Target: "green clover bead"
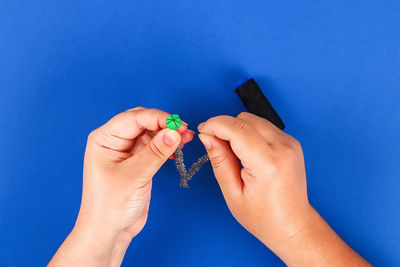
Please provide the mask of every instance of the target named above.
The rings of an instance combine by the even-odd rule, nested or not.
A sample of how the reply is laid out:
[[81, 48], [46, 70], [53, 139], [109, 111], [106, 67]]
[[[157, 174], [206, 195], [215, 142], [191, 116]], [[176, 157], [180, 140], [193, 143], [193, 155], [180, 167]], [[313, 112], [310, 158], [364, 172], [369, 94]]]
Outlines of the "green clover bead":
[[173, 114], [169, 116], [168, 116], [166, 120], [166, 126], [170, 129], [175, 130], [179, 128], [181, 126], [182, 122], [178, 114]]

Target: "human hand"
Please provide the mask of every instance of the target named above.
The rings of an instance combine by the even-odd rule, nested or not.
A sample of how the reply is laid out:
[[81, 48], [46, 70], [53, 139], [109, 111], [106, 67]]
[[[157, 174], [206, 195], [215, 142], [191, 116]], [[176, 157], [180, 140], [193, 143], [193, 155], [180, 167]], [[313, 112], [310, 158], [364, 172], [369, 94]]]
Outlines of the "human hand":
[[[243, 112], [239, 114], [236, 118], [228, 116], [220, 116], [214, 117], [199, 125], [199, 137], [205, 146], [210, 158], [214, 172], [228, 206], [233, 215], [247, 230], [260, 239], [268, 243], [274, 241], [278, 242], [289, 237], [301, 229], [310, 217], [312, 210], [307, 198], [306, 179], [302, 151], [299, 143], [292, 137], [281, 131], [268, 121], [252, 114]], [[239, 166], [239, 160], [243, 167]]]
[[97, 261], [103, 263], [105, 258], [111, 265], [119, 265], [127, 247], [133, 237], [139, 233], [146, 223], [150, 200], [152, 183], [152, 178], [162, 165], [174, 152], [179, 144], [183, 145], [193, 139], [193, 132], [187, 129], [187, 125], [183, 124], [176, 130], [166, 129], [166, 119], [169, 114], [160, 110], [138, 107], [119, 114], [104, 125], [90, 133], [87, 142], [84, 162], [83, 183], [83, 189], [81, 206], [76, 224], [69, 238], [74, 240], [74, 243], [87, 244], [86, 253], [90, 250], [95, 254], [102, 253], [103, 260]]
[[318, 265], [355, 262], [363, 265], [367, 263], [341, 240], [310, 205], [307, 195], [306, 176], [302, 149], [300, 143], [294, 138], [275, 127], [271, 122], [252, 114], [244, 112], [235, 117], [227, 116], [219, 116], [211, 118], [198, 126], [199, 136], [207, 151], [213, 168], [214, 173], [230, 211], [240, 224], [278, 255], [287, 265]]
[[152, 178], [167, 159], [173, 154], [180, 142], [184, 144], [193, 139], [193, 132], [187, 130], [186, 124], [182, 124], [177, 131], [166, 129], [166, 118], [171, 114], [155, 109], [136, 108], [122, 113], [112, 118], [109, 122], [92, 132], [89, 136], [85, 154], [83, 182], [83, 192], [82, 203], [78, 219], [78, 224], [82, 221], [89, 221], [94, 224], [117, 231], [125, 230], [134, 236], [142, 229], [146, 221], [151, 192]]

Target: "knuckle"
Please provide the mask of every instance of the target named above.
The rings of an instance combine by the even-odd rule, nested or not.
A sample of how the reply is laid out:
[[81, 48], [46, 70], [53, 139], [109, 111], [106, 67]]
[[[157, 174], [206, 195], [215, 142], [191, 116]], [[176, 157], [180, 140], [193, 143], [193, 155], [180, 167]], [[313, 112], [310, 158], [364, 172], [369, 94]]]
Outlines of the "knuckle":
[[238, 118], [246, 117], [251, 113], [245, 112], [240, 112], [237, 117]]
[[223, 119], [227, 119], [232, 118], [232, 116], [226, 115], [219, 115], [213, 118]]
[[288, 141], [290, 146], [294, 149], [297, 150], [301, 150], [301, 145], [299, 141], [293, 137], [291, 136], [290, 135]]
[[217, 123], [218, 123], [231, 119], [229, 118], [233, 118], [231, 116], [227, 115], [219, 115], [214, 117], [213, 117], [207, 120], [206, 122]]
[[146, 107], [142, 106], [139, 106], [126, 110], [126, 112], [139, 110], [143, 110], [148, 109]]
[[294, 160], [300, 156], [302, 152], [300, 143], [296, 140], [293, 137], [293, 140], [283, 143], [280, 148], [280, 153], [281, 157], [289, 160]]
[[242, 131], [245, 127], [248, 127], [248, 123], [246, 121], [239, 119], [237, 120], [236, 121], [234, 125], [233, 131], [236, 133], [238, 133]]
[[98, 134], [98, 129], [95, 129], [97, 130], [92, 130], [94, 131], [90, 132], [87, 138], [87, 143], [91, 143], [92, 142], [97, 138]]
[[160, 149], [152, 140], [149, 144], [149, 146], [151, 150], [158, 158], [163, 159], [167, 158], [168, 156], [161, 150]]
[[143, 106], [139, 106], [132, 109], [133, 110], [138, 110], [147, 109], [147, 108]]
[[227, 121], [232, 118], [231, 116], [227, 115], [219, 115], [210, 118], [204, 122], [204, 126], [208, 125], [207, 126], [208, 128], [210, 127], [214, 127], [225, 123]]
[[170, 114], [171, 116], [171, 114], [159, 109], [153, 108], [149, 108], [145, 110], [146, 112], [152, 116], [158, 118], [156, 117], [165, 116], [165, 118], [169, 116]]
[[281, 149], [282, 149], [283, 155], [287, 158], [294, 158], [296, 156], [297, 152], [295, 148], [291, 145], [283, 145]]
[[215, 119], [216, 120], [227, 120], [234, 117], [227, 115], [219, 115], [217, 116], [216, 116], [212, 118], [211, 119], [211, 120]]
[[148, 112], [153, 114], [155, 113], [158, 114], [156, 113], [160, 113], [164, 112], [160, 110], [155, 108], [150, 108], [146, 110]]
[[214, 168], [218, 168], [222, 166], [226, 159], [226, 156], [222, 154], [217, 154], [219, 155], [214, 155], [210, 156], [210, 160], [212, 165]]

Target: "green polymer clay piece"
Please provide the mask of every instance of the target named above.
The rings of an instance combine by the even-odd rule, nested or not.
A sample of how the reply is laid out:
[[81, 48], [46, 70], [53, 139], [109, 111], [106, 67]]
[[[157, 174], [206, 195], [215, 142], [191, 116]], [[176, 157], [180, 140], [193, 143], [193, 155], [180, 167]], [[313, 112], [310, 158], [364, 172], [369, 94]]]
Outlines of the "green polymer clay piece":
[[180, 118], [178, 114], [173, 114], [169, 116], [168, 116], [166, 120], [166, 125], [169, 129], [176, 130], [180, 127], [182, 123]]

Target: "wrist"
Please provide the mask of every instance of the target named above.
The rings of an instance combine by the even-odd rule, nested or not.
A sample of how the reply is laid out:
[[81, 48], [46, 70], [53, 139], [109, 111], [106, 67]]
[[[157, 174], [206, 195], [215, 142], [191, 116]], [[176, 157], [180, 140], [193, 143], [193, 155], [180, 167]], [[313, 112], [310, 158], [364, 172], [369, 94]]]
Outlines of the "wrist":
[[77, 248], [86, 253], [91, 257], [99, 260], [99, 262], [109, 262], [114, 247], [118, 237], [119, 231], [113, 228], [111, 224], [105, 222], [105, 220], [92, 220], [87, 216], [81, 212], [80, 213], [74, 227], [70, 234], [68, 238], [70, 238], [76, 244]]
[[[274, 253], [284, 261], [286, 265], [297, 265], [303, 263], [300, 259], [303, 254], [307, 252], [308, 249], [313, 249], [310, 246], [310, 240], [313, 238], [312, 233], [314, 233], [316, 229], [320, 229], [321, 227], [320, 217], [311, 204], [304, 214], [304, 216], [300, 219], [293, 220], [290, 226], [284, 228], [285, 235], [278, 240], [267, 245]], [[312, 262], [308, 262], [309, 265]]]
[[110, 257], [117, 238], [117, 234], [112, 231], [105, 229], [101, 229], [97, 226], [89, 224], [76, 224], [71, 232], [70, 236], [80, 248], [84, 251], [90, 253], [94, 257], [106, 259]]
[[286, 246], [287, 241], [295, 238], [295, 237], [300, 235], [303, 230], [307, 227], [317, 214], [313, 207], [307, 201], [301, 205], [299, 205], [291, 210], [290, 215], [288, 212], [283, 216], [275, 216], [280, 219], [276, 220], [272, 219], [263, 217], [257, 221], [265, 223], [258, 224], [259, 228], [253, 234], [272, 251], [277, 254]]
[[116, 235], [108, 231], [100, 231], [95, 227], [88, 224], [77, 223], [71, 232], [53, 257], [48, 266], [110, 266], [111, 259]]
[[325, 265], [338, 266], [348, 265], [350, 263], [356, 263], [357, 266], [364, 266], [369, 264], [347, 245], [331, 228], [313, 207], [311, 207], [312, 211], [307, 221], [301, 229], [293, 235], [280, 243], [275, 252], [288, 266], [296, 265], [327, 266]]

